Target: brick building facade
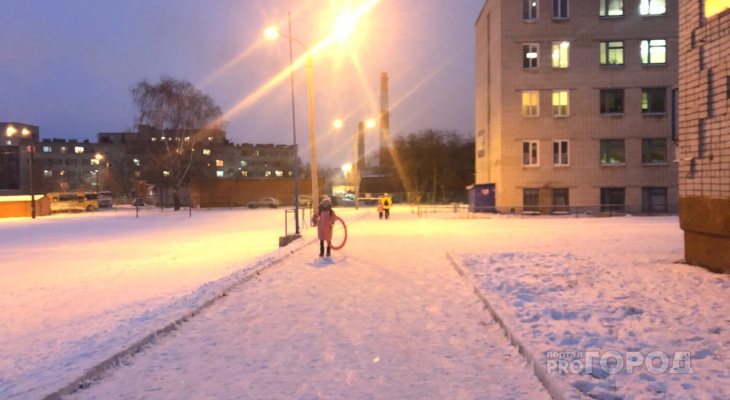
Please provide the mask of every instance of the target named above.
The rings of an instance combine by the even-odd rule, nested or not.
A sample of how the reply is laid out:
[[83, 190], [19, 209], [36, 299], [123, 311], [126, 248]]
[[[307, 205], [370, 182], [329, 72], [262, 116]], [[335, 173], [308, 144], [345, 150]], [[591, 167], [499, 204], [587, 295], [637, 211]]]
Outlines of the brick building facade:
[[679, 118], [680, 158], [679, 178], [680, 190], [680, 224], [685, 233], [685, 256], [689, 263], [700, 265], [716, 271], [730, 272], [730, 118], [728, 112], [730, 108], [730, 30], [730, 0], [711, 1], [681, 0], [679, 29], [681, 58], [679, 72], [680, 96]]

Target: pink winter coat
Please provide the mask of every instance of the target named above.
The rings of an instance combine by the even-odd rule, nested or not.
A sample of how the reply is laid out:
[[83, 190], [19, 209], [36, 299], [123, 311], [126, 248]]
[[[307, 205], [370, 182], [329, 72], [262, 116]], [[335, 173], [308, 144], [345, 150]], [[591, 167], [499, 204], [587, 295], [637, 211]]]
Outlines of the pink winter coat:
[[318, 239], [320, 240], [331, 241], [332, 239], [333, 225], [337, 217], [334, 211], [331, 207], [327, 208], [320, 206], [315, 214], [313, 218], [313, 222], [318, 225]]

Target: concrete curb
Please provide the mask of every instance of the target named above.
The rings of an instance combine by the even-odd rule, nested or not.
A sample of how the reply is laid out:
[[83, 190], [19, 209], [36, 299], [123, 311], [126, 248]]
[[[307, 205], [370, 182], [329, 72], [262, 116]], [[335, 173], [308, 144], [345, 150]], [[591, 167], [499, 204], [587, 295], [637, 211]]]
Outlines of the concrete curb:
[[293, 250], [286, 252], [254, 269], [225, 288], [192, 311], [186, 313], [179, 318], [143, 338], [86, 371], [82, 376], [43, 398], [45, 400], [61, 400], [63, 396], [68, 396], [80, 390], [88, 388], [94, 382], [102, 379], [101, 374], [106, 371], [126, 364], [123, 360], [132, 356], [155, 344], [160, 339], [164, 338], [204, 310], [210, 307], [222, 298], [227, 297], [229, 292], [257, 276], [262, 272], [280, 263], [295, 253], [317, 240], [316, 236]]
[[510, 328], [499, 315], [494, 308], [485, 295], [470, 278], [464, 269], [448, 251], [446, 255], [456, 271], [469, 285], [473, 287], [474, 294], [479, 298], [486, 307], [493, 318], [499, 325], [512, 345], [517, 348], [519, 352], [527, 361], [531, 365], [535, 375], [545, 388], [551, 397], [556, 400], [581, 399], [587, 399], [579, 391], [561, 380], [551, 377], [545, 370], [538, 357], [523, 344], [522, 340], [513, 334]]

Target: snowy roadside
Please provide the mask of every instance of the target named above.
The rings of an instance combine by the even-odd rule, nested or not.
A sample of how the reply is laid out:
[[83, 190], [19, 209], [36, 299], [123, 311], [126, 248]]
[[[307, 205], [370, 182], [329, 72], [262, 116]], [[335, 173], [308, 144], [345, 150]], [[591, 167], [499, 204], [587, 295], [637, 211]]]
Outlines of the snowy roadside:
[[[553, 242], [552, 251], [497, 251], [460, 253], [458, 261], [510, 330], [539, 360], [540, 365], [551, 379], [561, 379], [588, 396], [599, 399], [678, 399], [682, 398], [725, 399], [730, 395], [730, 307], [727, 299], [730, 288], [730, 276], [713, 274], [703, 269], [676, 263], [682, 257], [673, 243], [648, 231], [629, 228], [603, 234], [603, 246], [599, 249], [587, 245], [585, 240], [579, 241], [578, 235], [595, 236], [595, 232], [572, 232]], [[641, 218], [624, 218], [628, 222], [643, 222]], [[618, 357], [624, 363], [623, 367], [612, 364]], [[690, 362], [685, 363], [687, 351]]]

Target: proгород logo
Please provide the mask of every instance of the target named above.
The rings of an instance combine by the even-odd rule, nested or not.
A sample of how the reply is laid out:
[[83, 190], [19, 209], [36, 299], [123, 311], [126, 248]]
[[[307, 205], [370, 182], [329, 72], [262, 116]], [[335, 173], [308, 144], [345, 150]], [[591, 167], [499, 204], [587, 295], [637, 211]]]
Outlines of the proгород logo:
[[623, 373], [630, 374], [636, 371], [646, 371], [655, 375], [667, 373], [674, 374], [687, 374], [692, 373], [691, 364], [691, 356], [689, 351], [675, 351], [671, 357], [664, 351], [639, 352], [635, 351], [607, 351], [603, 352], [595, 351], [547, 351], [546, 356], [546, 371], [550, 373], [571, 374], [598, 373], [602, 372], [609, 375]]

